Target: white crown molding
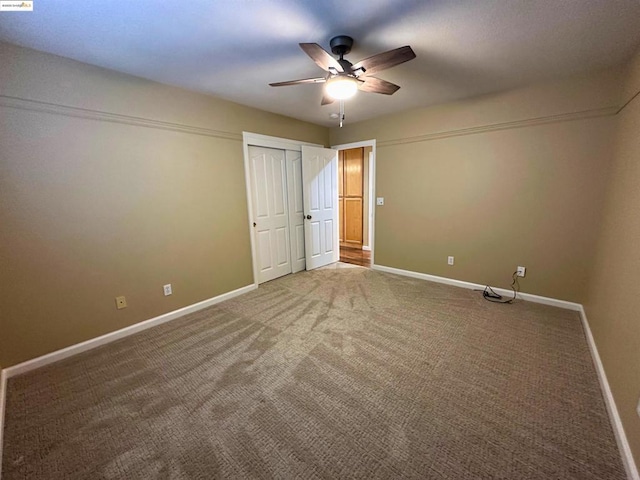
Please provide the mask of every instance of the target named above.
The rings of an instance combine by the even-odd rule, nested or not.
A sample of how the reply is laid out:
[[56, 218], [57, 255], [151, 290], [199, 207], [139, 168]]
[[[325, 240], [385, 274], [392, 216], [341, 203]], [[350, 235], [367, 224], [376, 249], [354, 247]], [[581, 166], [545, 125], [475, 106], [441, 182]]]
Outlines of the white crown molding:
[[241, 141], [243, 136], [240, 133], [228, 132], [176, 123], [161, 121], [139, 117], [112, 113], [97, 110], [66, 106], [59, 104], [21, 98], [4, 95], [0, 95], [0, 106], [11, 108], [80, 118], [158, 129], [174, 131], [191, 134], [227, 139]]

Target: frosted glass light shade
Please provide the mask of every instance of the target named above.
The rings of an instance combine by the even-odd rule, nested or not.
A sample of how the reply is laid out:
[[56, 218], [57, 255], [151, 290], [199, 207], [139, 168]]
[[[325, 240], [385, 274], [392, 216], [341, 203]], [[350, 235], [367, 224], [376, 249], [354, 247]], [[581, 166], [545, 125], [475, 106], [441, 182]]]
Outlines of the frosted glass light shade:
[[347, 99], [353, 97], [357, 91], [357, 81], [350, 77], [342, 76], [338, 76], [328, 80], [326, 84], [326, 93], [334, 99], [339, 100]]

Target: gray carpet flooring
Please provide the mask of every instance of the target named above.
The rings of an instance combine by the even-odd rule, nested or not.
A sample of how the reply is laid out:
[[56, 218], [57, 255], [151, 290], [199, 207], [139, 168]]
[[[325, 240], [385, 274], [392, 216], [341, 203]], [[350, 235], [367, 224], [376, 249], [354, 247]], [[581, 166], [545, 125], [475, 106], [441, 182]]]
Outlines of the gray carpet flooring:
[[256, 291], [8, 381], [3, 479], [153, 479], [274, 478], [335, 479], [339, 478], [526, 479], [621, 479], [625, 476], [578, 313], [521, 301], [509, 306], [489, 303], [477, 292], [339, 264], [328, 268], [288, 276], [262, 285]]

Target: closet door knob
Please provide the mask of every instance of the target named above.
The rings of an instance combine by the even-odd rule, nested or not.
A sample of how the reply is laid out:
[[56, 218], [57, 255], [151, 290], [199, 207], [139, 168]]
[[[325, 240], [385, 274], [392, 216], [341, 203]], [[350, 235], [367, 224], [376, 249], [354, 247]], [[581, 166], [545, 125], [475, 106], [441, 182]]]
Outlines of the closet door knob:
[[312, 216], [310, 215], [306, 215], [306, 218], [309, 220], [313, 219], [312, 218]]

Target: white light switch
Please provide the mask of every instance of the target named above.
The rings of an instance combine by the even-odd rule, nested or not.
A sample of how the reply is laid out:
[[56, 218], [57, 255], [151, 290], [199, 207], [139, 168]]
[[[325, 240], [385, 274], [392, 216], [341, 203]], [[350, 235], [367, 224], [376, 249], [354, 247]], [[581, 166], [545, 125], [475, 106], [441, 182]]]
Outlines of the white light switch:
[[377, 197], [376, 200], [376, 205], [380, 206], [384, 205], [384, 197]]

